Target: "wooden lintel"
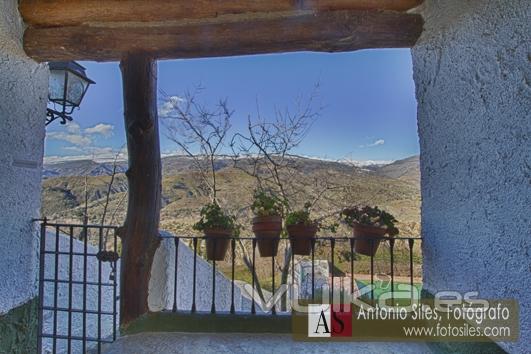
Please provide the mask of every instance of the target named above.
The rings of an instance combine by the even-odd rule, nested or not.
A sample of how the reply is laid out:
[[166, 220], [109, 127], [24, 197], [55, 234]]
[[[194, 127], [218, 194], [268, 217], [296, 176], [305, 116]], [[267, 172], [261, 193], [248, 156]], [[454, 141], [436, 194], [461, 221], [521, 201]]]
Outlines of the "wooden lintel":
[[24, 49], [28, 55], [38, 61], [75, 60], [116, 61], [131, 53], [143, 53], [157, 59], [191, 58], [302, 51], [335, 52], [371, 48], [397, 48], [413, 46], [422, 32], [423, 22], [420, 15], [392, 11], [354, 10], [341, 10], [318, 12], [304, 10], [268, 16], [255, 16], [251, 19], [245, 18], [191, 21], [177, 21], [157, 23], [138, 23], [52, 27], [47, 28], [29, 27], [24, 33]]
[[173, 21], [189, 19], [211, 18], [225, 15], [261, 13], [306, 10], [320, 11], [327, 10], [381, 10], [406, 11], [419, 5], [423, 0], [251, 0], [148, 0], [49, 0], [19, 0], [19, 6], [20, 12], [26, 24], [38, 27], [50, 27], [80, 25], [93, 23], [118, 22], [150, 22]]

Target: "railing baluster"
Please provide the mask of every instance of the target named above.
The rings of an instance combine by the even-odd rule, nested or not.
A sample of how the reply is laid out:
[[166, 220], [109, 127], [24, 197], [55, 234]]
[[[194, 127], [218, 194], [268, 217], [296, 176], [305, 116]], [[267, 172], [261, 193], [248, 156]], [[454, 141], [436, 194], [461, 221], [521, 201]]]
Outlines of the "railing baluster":
[[82, 346], [82, 351], [84, 354], [87, 350], [86, 346], [87, 332], [87, 283], [88, 265], [88, 261], [87, 257], [88, 253], [88, 237], [87, 220], [85, 216], [83, 229], [82, 233], [83, 237], [83, 245], [84, 249], [83, 256], [83, 306], [82, 320], [83, 322], [82, 329], [82, 335], [83, 339]]
[[55, 266], [54, 273], [55, 277], [54, 288], [54, 313], [53, 336], [53, 342], [52, 346], [54, 354], [57, 350], [57, 334], [58, 318], [57, 320], [58, 313], [57, 309], [58, 305], [58, 297], [59, 263], [59, 254], [60, 248], [59, 250], [60, 245], [59, 241], [60, 235], [59, 227], [56, 225], [55, 244]]
[[[275, 264], [274, 266], [275, 259], [275, 255], [273, 251], [271, 259], [272, 280], [272, 294], [271, 298], [273, 302], [272, 309], [272, 314], [274, 315], [276, 314], [275, 297]], [[272, 248], [273, 250], [275, 249], [275, 245], [274, 244], [275, 240], [273, 239], [271, 239], [272, 244]]]
[[251, 313], [254, 314], [256, 313], [255, 304], [255, 258], [256, 240], [254, 237], [252, 240], [252, 296]]
[[113, 270], [114, 274], [113, 281], [113, 341], [117, 340], [116, 339], [117, 331], [117, 289], [118, 275], [119, 277], [117, 266], [118, 251], [117, 242], [117, 236], [116, 229], [114, 229], [113, 236], [114, 237], [113, 241], [113, 249], [117, 256], [113, 263]]
[[70, 226], [69, 231], [69, 269], [68, 298], [68, 343], [67, 352], [71, 354], [72, 322], [72, 294], [73, 260], [73, 228], [74, 227]]
[[[290, 301], [290, 308], [292, 313], [293, 311], [293, 303], [295, 300], [296, 293], [295, 290], [296, 286], [295, 279], [295, 256], [292, 248], [291, 250], [291, 275], [292, 283]], [[299, 291], [300, 293], [300, 288]]]
[[231, 306], [230, 311], [233, 315], [235, 312], [234, 295], [235, 283], [234, 285], [235, 269], [235, 240], [233, 237], [231, 240], [231, 292]]
[[354, 238], [350, 238], [350, 274], [351, 272], [350, 281], [351, 282], [350, 289], [351, 299], [355, 298], [354, 297], [354, 248], [355, 240]]
[[177, 312], [177, 298], [178, 278], [178, 249], [180, 241], [178, 237], [174, 237], [175, 249], [174, 270], [174, 299], [173, 312]]
[[371, 300], [374, 300], [374, 255], [372, 254], [372, 250], [374, 250], [374, 241], [372, 238], [369, 240], [371, 248], [370, 263], [371, 283]]
[[216, 311], [215, 306], [215, 288], [216, 290], [215, 284], [216, 260], [216, 254], [217, 238], [213, 238], [213, 257], [212, 276], [212, 299], [211, 312], [213, 315]]
[[330, 238], [331, 256], [331, 278], [332, 282], [331, 287], [331, 294], [330, 303], [332, 307], [334, 303], [334, 286], [335, 288], [334, 279], [335, 281], [334, 272], [334, 266], [335, 268], [334, 261], [334, 256], [335, 240], [334, 238]]
[[44, 274], [45, 266], [45, 253], [46, 249], [45, 245], [46, 239], [46, 228], [47, 220], [48, 219], [44, 218], [41, 224], [40, 233], [40, 243], [39, 266], [39, 292], [38, 327], [38, 345], [37, 349], [39, 354], [43, 353], [42, 352], [42, 345], [43, 323], [43, 318], [44, 296], [44, 284], [45, 272]]
[[409, 263], [410, 269], [410, 280], [411, 294], [413, 300], [414, 295], [413, 278], [414, 274], [413, 273], [413, 251], [414, 239], [410, 239], [408, 240], [409, 248], [409, 259], [410, 265]]
[[315, 245], [316, 241], [315, 237], [312, 237], [311, 242], [311, 254], [312, 272], [312, 276], [311, 280], [312, 284], [312, 289], [311, 291], [312, 303], [315, 299]]
[[194, 238], [193, 241], [194, 252], [193, 271], [193, 285], [192, 298], [193, 296], [192, 303], [192, 307], [191, 312], [194, 313], [196, 312], [196, 271], [197, 251], [197, 245], [198, 241], [197, 238]]
[[[102, 260], [97, 258], [98, 266], [98, 304], [97, 327], [97, 334], [98, 338], [97, 349], [98, 353], [101, 353], [102, 326], [101, 323], [102, 301]], [[103, 228], [99, 227], [98, 238], [99, 252], [103, 251]]]
[[394, 250], [395, 240], [392, 238], [389, 239], [390, 250], [390, 254], [391, 272], [391, 294], [392, 306], [394, 306], [394, 290], [395, 292], [394, 283]]

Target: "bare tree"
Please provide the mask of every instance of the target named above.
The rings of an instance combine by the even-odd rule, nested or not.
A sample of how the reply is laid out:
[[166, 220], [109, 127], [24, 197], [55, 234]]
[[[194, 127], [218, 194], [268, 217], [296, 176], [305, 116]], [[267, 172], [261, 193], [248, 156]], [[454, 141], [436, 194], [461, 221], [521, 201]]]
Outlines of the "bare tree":
[[[255, 178], [258, 189], [267, 190], [275, 194], [283, 200], [284, 204], [283, 217], [310, 195], [310, 203], [313, 205], [334, 187], [327, 178], [309, 180], [300, 170], [298, 164], [299, 156], [293, 154], [293, 150], [299, 146], [322, 111], [322, 107], [317, 105], [317, 93], [319, 84], [308, 98], [300, 97], [296, 100], [294, 109], [275, 109], [273, 119], [264, 118], [257, 103], [257, 113], [254, 119], [249, 115], [246, 134], [236, 133], [231, 140], [232, 155], [234, 166]], [[283, 265], [277, 265], [281, 273], [281, 284], [286, 284], [288, 277], [291, 260], [291, 249], [288, 245], [284, 250]], [[308, 194], [308, 187], [311, 183], [319, 186], [315, 195]], [[282, 298], [282, 308], [286, 309], [286, 297], [285, 294]]]
[[166, 111], [162, 116], [168, 138], [178, 145], [187, 156], [192, 159], [196, 170], [200, 173], [202, 181], [206, 184], [210, 192], [210, 196], [213, 202], [217, 202], [217, 188], [215, 160], [221, 149], [230, 128], [230, 120], [233, 113], [228, 107], [226, 99], [218, 102], [212, 111], [196, 100], [201, 88], [197, 88], [195, 92], [188, 92], [182, 97], [170, 96], [162, 91], [162, 95], [165, 99]]
[[236, 133], [231, 140], [232, 156], [235, 167], [240, 169], [256, 179], [258, 188], [272, 190], [286, 202], [287, 211], [291, 210], [294, 196], [298, 191], [295, 186], [293, 177], [298, 174], [297, 163], [293, 150], [298, 147], [321, 112], [321, 107], [316, 108], [316, 91], [319, 85], [316, 85], [316, 90], [306, 99], [300, 97], [295, 101], [295, 110], [285, 109], [274, 109], [274, 119], [270, 120], [263, 117], [258, 104], [256, 116], [254, 120], [249, 114], [246, 134]]
[[[199, 173], [203, 183], [208, 187], [212, 202], [219, 203], [217, 196], [216, 159], [219, 155], [231, 126], [230, 122], [233, 112], [228, 107], [226, 99], [219, 101], [212, 111], [198, 101], [197, 97], [202, 88], [198, 88], [194, 91], [185, 93], [184, 97], [170, 96], [162, 91], [162, 96], [165, 100], [162, 118], [167, 131], [168, 138], [178, 145], [193, 162], [194, 166]], [[242, 241], [237, 240], [242, 251], [244, 263], [254, 277], [256, 289], [260, 298], [264, 300], [263, 292], [260, 283], [248, 252]]]
[[[122, 146], [119, 151], [115, 155], [113, 162], [111, 176], [110, 180], [107, 186], [106, 196], [103, 209], [101, 221], [101, 226], [105, 226], [105, 221], [109, 206], [111, 193], [116, 176], [117, 172], [118, 161], [119, 157], [123, 154], [123, 150], [126, 146]], [[110, 224], [111, 226], [114, 221], [117, 213], [126, 197], [126, 192], [124, 194], [111, 214]], [[111, 229], [107, 227], [104, 239], [104, 248], [108, 247], [107, 246], [108, 236]]]
[[117, 166], [118, 160], [122, 153], [124, 146], [122, 146], [122, 147], [115, 155], [114, 160], [113, 158], [113, 163], [110, 181], [109, 182], [107, 186], [106, 197], [103, 210], [101, 221], [101, 226], [105, 225], [105, 220], [110, 200], [110, 196], [112, 191], [112, 189], [117, 172]]

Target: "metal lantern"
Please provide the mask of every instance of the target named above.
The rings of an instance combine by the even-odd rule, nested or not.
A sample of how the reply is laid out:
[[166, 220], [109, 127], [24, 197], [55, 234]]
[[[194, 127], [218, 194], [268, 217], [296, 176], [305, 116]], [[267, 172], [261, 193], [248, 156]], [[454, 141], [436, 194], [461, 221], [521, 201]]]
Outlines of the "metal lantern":
[[85, 68], [79, 64], [73, 61], [68, 62], [50, 62], [49, 67], [50, 71], [48, 99], [53, 108], [47, 108], [47, 114], [46, 125], [50, 124], [54, 120], [60, 118], [62, 124], [72, 120], [71, 114], [75, 108], [79, 106], [90, 84], [96, 83], [88, 78], [85, 73]]

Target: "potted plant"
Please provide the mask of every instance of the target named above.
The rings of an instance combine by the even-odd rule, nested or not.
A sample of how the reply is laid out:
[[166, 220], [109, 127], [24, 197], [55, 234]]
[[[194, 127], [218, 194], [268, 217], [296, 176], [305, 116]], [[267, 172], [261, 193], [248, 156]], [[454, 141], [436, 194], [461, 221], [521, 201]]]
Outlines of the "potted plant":
[[318, 230], [318, 223], [310, 218], [310, 204], [306, 203], [303, 209], [289, 213], [286, 218], [286, 227], [289, 236], [293, 254], [298, 255], [310, 255], [312, 240], [315, 236]]
[[365, 206], [359, 207], [347, 208], [342, 211], [341, 215], [345, 223], [349, 225], [353, 228], [353, 237], [356, 239], [355, 244], [355, 251], [357, 253], [369, 256], [374, 256], [381, 240], [386, 234], [392, 237], [398, 234], [399, 230], [396, 228], [394, 223], [398, 221], [394, 217], [394, 216], [376, 207]]
[[193, 227], [195, 230], [203, 232], [206, 239], [207, 259], [219, 261], [224, 259], [229, 246], [231, 236], [239, 236], [239, 228], [234, 217], [225, 213], [218, 204], [214, 202], [203, 207], [200, 212], [200, 219]]
[[279, 241], [282, 230], [282, 203], [278, 198], [263, 191], [256, 191], [254, 195], [254, 200], [251, 209], [255, 216], [252, 221], [252, 229], [257, 240], [259, 252], [262, 257], [269, 257], [277, 255]]

